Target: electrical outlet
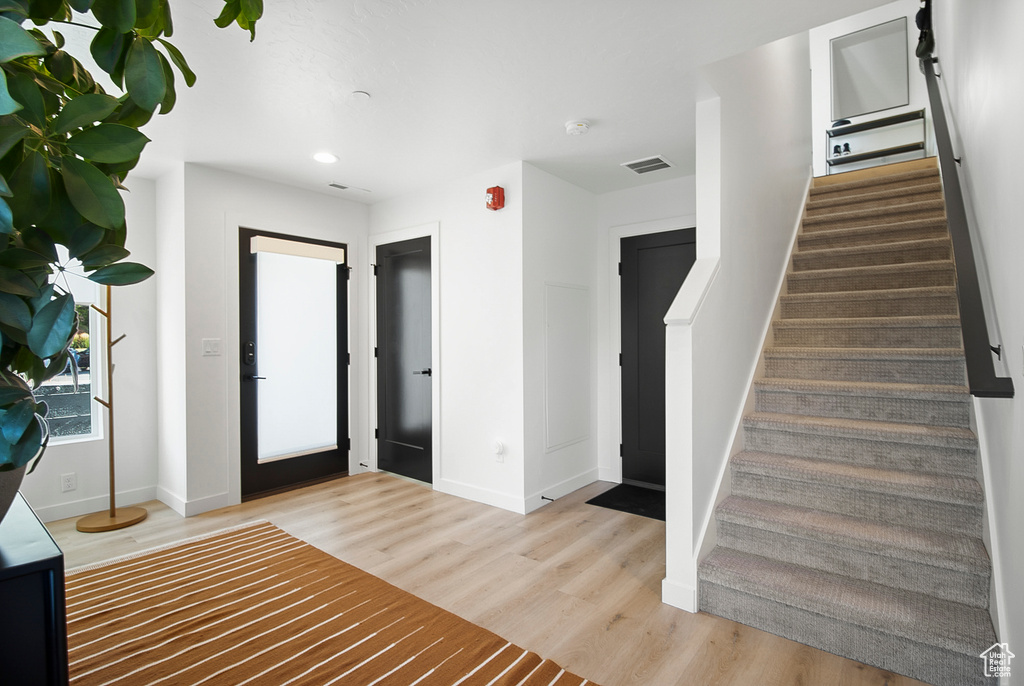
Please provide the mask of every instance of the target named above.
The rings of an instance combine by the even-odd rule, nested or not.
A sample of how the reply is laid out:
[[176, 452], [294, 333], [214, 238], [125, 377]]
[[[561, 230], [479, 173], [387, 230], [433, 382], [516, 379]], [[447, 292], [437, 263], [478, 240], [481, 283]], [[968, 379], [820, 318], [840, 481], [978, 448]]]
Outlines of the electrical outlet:
[[65, 492], [74, 491], [77, 487], [77, 474], [72, 472], [72, 473], [61, 474], [60, 478], [61, 492]]

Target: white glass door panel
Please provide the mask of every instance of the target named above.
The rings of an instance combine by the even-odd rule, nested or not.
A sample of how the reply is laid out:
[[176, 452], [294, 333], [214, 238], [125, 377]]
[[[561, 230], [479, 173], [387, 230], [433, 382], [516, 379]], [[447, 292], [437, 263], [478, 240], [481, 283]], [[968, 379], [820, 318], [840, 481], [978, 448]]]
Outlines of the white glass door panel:
[[337, 332], [337, 264], [332, 260], [266, 252], [257, 252], [257, 372], [258, 380], [257, 409], [258, 459], [260, 463], [291, 458], [336, 448], [338, 443]]

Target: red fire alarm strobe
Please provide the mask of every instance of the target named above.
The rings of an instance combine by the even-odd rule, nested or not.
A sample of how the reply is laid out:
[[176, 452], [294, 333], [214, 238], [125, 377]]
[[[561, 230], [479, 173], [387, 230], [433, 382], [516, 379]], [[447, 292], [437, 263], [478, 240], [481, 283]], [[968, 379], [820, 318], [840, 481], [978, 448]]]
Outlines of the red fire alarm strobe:
[[494, 210], [498, 210], [504, 208], [504, 189], [498, 185], [487, 189], [486, 204], [487, 209]]

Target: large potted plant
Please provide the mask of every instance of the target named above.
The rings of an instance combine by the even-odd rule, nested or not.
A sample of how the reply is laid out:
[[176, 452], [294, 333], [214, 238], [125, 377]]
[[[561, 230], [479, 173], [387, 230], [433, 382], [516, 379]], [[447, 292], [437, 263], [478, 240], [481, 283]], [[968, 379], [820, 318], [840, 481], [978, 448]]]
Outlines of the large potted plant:
[[[54, 276], [78, 263], [91, 281], [115, 286], [136, 283], [152, 275], [150, 268], [127, 260], [123, 183], [149, 140], [140, 130], [156, 113], [167, 114], [175, 106], [175, 67], [190, 87], [196, 78], [180, 51], [169, 42], [173, 29], [169, 0], [0, 0], [0, 344], [0, 520], [6, 512], [26, 470], [33, 468], [47, 445], [46, 405], [35, 398], [35, 389], [70, 366], [77, 380], [76, 360], [68, 350], [78, 330], [73, 296]], [[78, 58], [67, 52], [61, 30], [70, 25], [94, 32], [89, 49], [93, 61], [122, 92], [107, 94]], [[263, 11], [262, 0], [224, 0], [224, 9], [214, 22], [222, 28], [235, 23], [255, 36], [255, 26]]]

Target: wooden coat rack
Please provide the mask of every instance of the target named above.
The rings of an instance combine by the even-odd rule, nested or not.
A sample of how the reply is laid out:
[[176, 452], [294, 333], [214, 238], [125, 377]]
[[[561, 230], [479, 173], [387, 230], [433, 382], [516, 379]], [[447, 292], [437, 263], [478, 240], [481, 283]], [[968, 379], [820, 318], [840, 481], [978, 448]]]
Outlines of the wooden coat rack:
[[114, 428], [114, 400], [113, 377], [114, 367], [112, 353], [114, 345], [126, 337], [124, 333], [116, 339], [112, 339], [112, 317], [111, 286], [106, 287], [106, 312], [95, 305], [90, 306], [106, 319], [107, 400], [104, 400], [97, 396], [93, 398], [107, 409], [108, 422], [109, 466], [109, 509], [81, 517], [76, 524], [77, 531], [90, 533], [114, 530], [128, 527], [144, 520], [148, 513], [143, 507], [131, 507], [117, 508], [115, 501], [115, 451]]

